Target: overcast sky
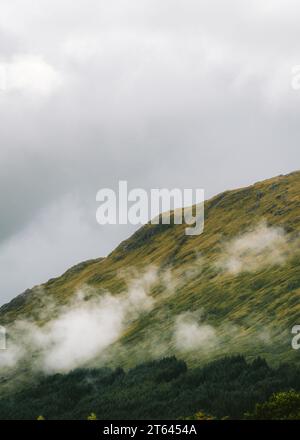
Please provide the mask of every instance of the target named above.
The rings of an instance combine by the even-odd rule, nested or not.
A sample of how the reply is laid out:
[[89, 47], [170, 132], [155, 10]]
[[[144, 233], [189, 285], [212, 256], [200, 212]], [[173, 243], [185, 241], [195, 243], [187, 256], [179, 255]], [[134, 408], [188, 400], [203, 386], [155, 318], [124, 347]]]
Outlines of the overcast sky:
[[75, 0], [0, 0], [0, 189], [1, 216], [0, 239], [0, 305], [27, 288], [58, 275], [72, 265], [83, 260], [106, 255], [135, 229], [131, 226], [99, 226], [96, 222], [96, 193], [101, 188], [115, 188], [119, 180], [125, 179], [132, 188], [204, 188], [207, 197], [227, 189], [247, 185], [259, 180], [300, 169], [300, 92], [291, 88], [291, 69], [300, 63], [300, 3], [296, 0]]

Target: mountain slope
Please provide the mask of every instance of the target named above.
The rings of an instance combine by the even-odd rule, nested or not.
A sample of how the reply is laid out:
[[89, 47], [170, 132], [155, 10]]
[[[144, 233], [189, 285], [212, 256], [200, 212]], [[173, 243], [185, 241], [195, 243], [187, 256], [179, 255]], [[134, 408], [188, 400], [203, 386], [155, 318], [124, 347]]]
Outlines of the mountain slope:
[[[63, 275], [25, 292], [0, 309], [0, 322], [9, 328], [17, 319], [35, 321], [42, 326], [59, 313], [60, 306], [67, 306], [79, 289], [85, 289], [90, 299], [108, 292], [115, 297], [121, 297], [128, 288], [130, 281], [144, 276], [149, 270], [153, 270], [155, 281], [149, 290], [153, 305], [128, 319], [119, 336], [88, 364], [97, 364], [101, 361], [118, 365], [131, 366], [152, 358], [173, 354], [183, 356], [190, 364], [197, 364], [228, 354], [241, 353], [251, 358], [262, 355], [271, 363], [288, 360], [299, 363], [299, 353], [291, 348], [291, 328], [300, 322], [300, 268], [299, 240], [300, 224], [300, 171], [291, 174], [270, 179], [245, 188], [225, 192], [205, 202], [205, 224], [204, 233], [198, 236], [185, 236], [184, 225], [145, 225], [130, 238], [122, 243], [107, 257], [82, 263], [70, 269]], [[54, 304], [49, 314], [45, 302]]]

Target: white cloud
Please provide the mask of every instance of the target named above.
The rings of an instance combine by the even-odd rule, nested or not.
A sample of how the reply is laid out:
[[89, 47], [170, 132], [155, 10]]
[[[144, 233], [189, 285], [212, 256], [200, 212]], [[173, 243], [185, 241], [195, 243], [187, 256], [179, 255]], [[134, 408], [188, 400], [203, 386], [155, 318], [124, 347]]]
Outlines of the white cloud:
[[264, 221], [256, 226], [253, 230], [248, 231], [237, 237], [225, 244], [223, 253], [217, 262], [217, 266], [230, 273], [235, 274], [242, 272], [254, 272], [272, 265], [281, 265], [285, 263], [290, 254], [293, 249], [289, 244], [284, 229], [280, 227], [274, 227], [268, 226]]
[[176, 318], [174, 330], [174, 339], [176, 348], [181, 352], [185, 352], [199, 350], [206, 350], [215, 346], [217, 342], [217, 337], [215, 329], [211, 325], [205, 324], [201, 322], [201, 312], [197, 311], [198, 312], [186, 312], [181, 314]]
[[55, 91], [62, 83], [62, 77], [57, 70], [43, 59], [42, 57], [30, 55], [14, 55], [10, 61], [2, 61], [0, 64], [0, 90], [3, 92], [11, 92], [16, 91], [28, 94], [35, 94], [46, 97]]
[[136, 278], [127, 279], [128, 286], [125, 292], [113, 296], [109, 293], [98, 292], [94, 289], [86, 287], [77, 292], [67, 304], [56, 309], [55, 304], [45, 296], [45, 292], [42, 288], [37, 292], [43, 304], [40, 319], [54, 317], [41, 327], [34, 321], [24, 320], [17, 321], [7, 330], [12, 342], [0, 354], [0, 367], [13, 367], [22, 359], [29, 355], [35, 359], [31, 367], [46, 373], [61, 372], [66, 372], [83, 365], [97, 356], [101, 356], [107, 348], [119, 338], [132, 320], [151, 310], [154, 304], [154, 300], [151, 295], [151, 289], [159, 280], [157, 270], [153, 267], [149, 267]]

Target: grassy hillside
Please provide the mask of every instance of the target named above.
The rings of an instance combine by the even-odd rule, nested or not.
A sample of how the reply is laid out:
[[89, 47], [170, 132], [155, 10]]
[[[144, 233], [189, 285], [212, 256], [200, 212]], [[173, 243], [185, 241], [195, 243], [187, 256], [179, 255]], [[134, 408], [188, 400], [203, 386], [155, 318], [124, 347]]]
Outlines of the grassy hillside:
[[[250, 360], [260, 355], [273, 365], [285, 360], [299, 362], [299, 353], [291, 348], [291, 327], [300, 323], [300, 258], [299, 247], [300, 217], [300, 171], [289, 175], [276, 177], [245, 188], [225, 192], [205, 202], [205, 232], [198, 236], [185, 236], [184, 225], [147, 225], [138, 230], [132, 237], [122, 243], [107, 257], [82, 263], [70, 269], [63, 275], [25, 292], [0, 309], [0, 323], [9, 327], [16, 319], [36, 319], [40, 326], [53, 317], [41, 314], [46, 301], [54, 300], [55, 308], [51, 311], [54, 315], [59, 306], [67, 304], [79, 288], [92, 288], [90, 296], [101, 295], [107, 291], [116, 296], [126, 291], [130, 270], [135, 269], [135, 276], [155, 265], [159, 280], [150, 290], [155, 303], [150, 311], [144, 312], [129, 322], [121, 336], [107, 351], [107, 363], [126, 367], [155, 358], [174, 354], [185, 358], [190, 365], [201, 364], [228, 354], [242, 353]], [[174, 338], [174, 323], [184, 312], [198, 312], [202, 324], [214, 330], [214, 341], [210, 344], [196, 344], [196, 348], [184, 347], [179, 349]], [[126, 276], [119, 276], [124, 270], [128, 271]], [[250, 254], [246, 249], [249, 243]], [[98, 357], [94, 363], [100, 362]]]

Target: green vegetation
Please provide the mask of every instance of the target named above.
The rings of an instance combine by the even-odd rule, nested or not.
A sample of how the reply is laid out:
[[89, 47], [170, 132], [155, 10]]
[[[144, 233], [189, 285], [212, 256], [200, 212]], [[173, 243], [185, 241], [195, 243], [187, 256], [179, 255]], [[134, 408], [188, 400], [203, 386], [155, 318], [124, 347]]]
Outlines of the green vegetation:
[[95, 413], [91, 413], [87, 418], [87, 420], [97, 420], [97, 415]]
[[274, 393], [267, 402], [257, 404], [255, 410], [253, 414], [249, 414], [247, 418], [251, 419], [260, 420], [300, 420], [300, 393], [293, 390], [290, 391]]
[[[205, 352], [184, 353], [189, 365], [198, 365], [229, 354], [244, 353], [250, 360], [257, 356], [264, 356], [273, 366], [285, 361], [300, 363], [298, 353], [291, 349], [291, 327], [299, 322], [300, 310], [300, 275], [299, 267], [300, 255], [297, 246], [300, 230], [300, 171], [286, 176], [281, 176], [261, 182], [247, 188], [224, 192], [205, 203], [205, 229], [202, 235], [190, 237], [184, 235], [184, 225], [145, 225], [130, 238], [122, 243], [107, 257], [82, 263], [69, 270], [61, 277], [49, 280], [46, 284], [27, 291], [0, 309], [0, 323], [8, 326], [17, 319], [37, 320], [41, 324], [54, 316], [40, 318], [40, 311], [44, 309], [45, 299], [56, 302], [57, 308], [69, 301], [77, 290], [83, 286], [95, 287], [93, 295], [101, 295], [105, 290], [116, 296], [126, 289], [125, 280], [119, 277], [120, 270], [127, 270], [133, 267], [140, 271], [154, 264], [161, 270], [169, 268], [177, 284], [174, 294], [167, 297], [159, 287], [153, 293], [156, 302], [153, 310], [132, 322], [120, 339], [111, 347], [113, 364], [129, 367], [153, 358], [151, 348], [152, 338], [158, 336], [164, 343], [167, 349], [163, 354], [181, 356], [168, 336], [176, 316], [185, 311], [201, 309], [205, 311], [205, 321], [216, 328], [219, 345]], [[224, 250], [224, 245], [264, 220], [271, 227], [280, 227], [285, 231], [288, 244], [294, 250], [283, 263], [259, 267], [254, 271], [242, 271], [236, 274], [223, 271], [215, 265]], [[238, 332], [228, 334], [228, 324]]]
[[[300, 322], [300, 251], [299, 247], [300, 227], [300, 171], [284, 176], [280, 176], [245, 188], [225, 192], [205, 202], [205, 229], [202, 235], [189, 237], [184, 234], [185, 225], [145, 225], [130, 238], [122, 243], [107, 257], [78, 264], [61, 276], [26, 291], [0, 309], [0, 323], [8, 328], [8, 343], [10, 326], [18, 320], [27, 320], [42, 325], [59, 315], [60, 306], [68, 305], [78, 290], [85, 286], [91, 288], [88, 295], [97, 297], [105, 292], [118, 296], [127, 290], [126, 279], [119, 274], [133, 269], [139, 274], [154, 264], [160, 274], [171, 271], [172, 294], [166, 294], [167, 285], [156, 285], [151, 293], [155, 307], [130, 321], [119, 338], [106, 351], [84, 365], [88, 369], [74, 371], [66, 375], [55, 375], [43, 379], [34, 371], [35, 355], [29, 352], [28, 357], [14, 368], [1, 370], [0, 381], [0, 414], [3, 419], [26, 418], [35, 419], [41, 414], [46, 418], [112, 418], [200, 418], [221, 417], [241, 418], [247, 411], [249, 417], [299, 417], [297, 406], [287, 414], [287, 399], [296, 398], [294, 394], [281, 394], [271, 397], [272, 393], [294, 390], [299, 391], [299, 351], [291, 349], [291, 328]], [[283, 260], [267, 265], [259, 255], [256, 270], [225, 271], [218, 265], [231, 241], [256, 228], [264, 220], [269, 228], [280, 228], [284, 233]], [[214, 329], [217, 341], [210, 346], [182, 351], [174, 342], [174, 324], [180, 313], [201, 311], [204, 324]], [[165, 356], [184, 357], [186, 363], [172, 358], [157, 362], [151, 360]], [[279, 398], [283, 413], [276, 409]], [[245, 358], [234, 356], [241, 352]], [[233, 356], [219, 361], [223, 356]]]
[[42, 414], [47, 419], [86, 419], [90, 420], [101, 419], [183, 419], [244, 418], [247, 412], [247, 418], [300, 418], [300, 394], [295, 391], [300, 391], [300, 369], [287, 365], [281, 365], [278, 369], [270, 368], [264, 359], [258, 358], [249, 364], [243, 356], [234, 356], [215, 361], [201, 368], [188, 369], [186, 363], [173, 357], [142, 364], [126, 372], [119, 368], [114, 370], [106, 368], [96, 369], [79, 369], [65, 375], [58, 374], [42, 378], [36, 385], [0, 401], [0, 419], [36, 419], [38, 414]]

